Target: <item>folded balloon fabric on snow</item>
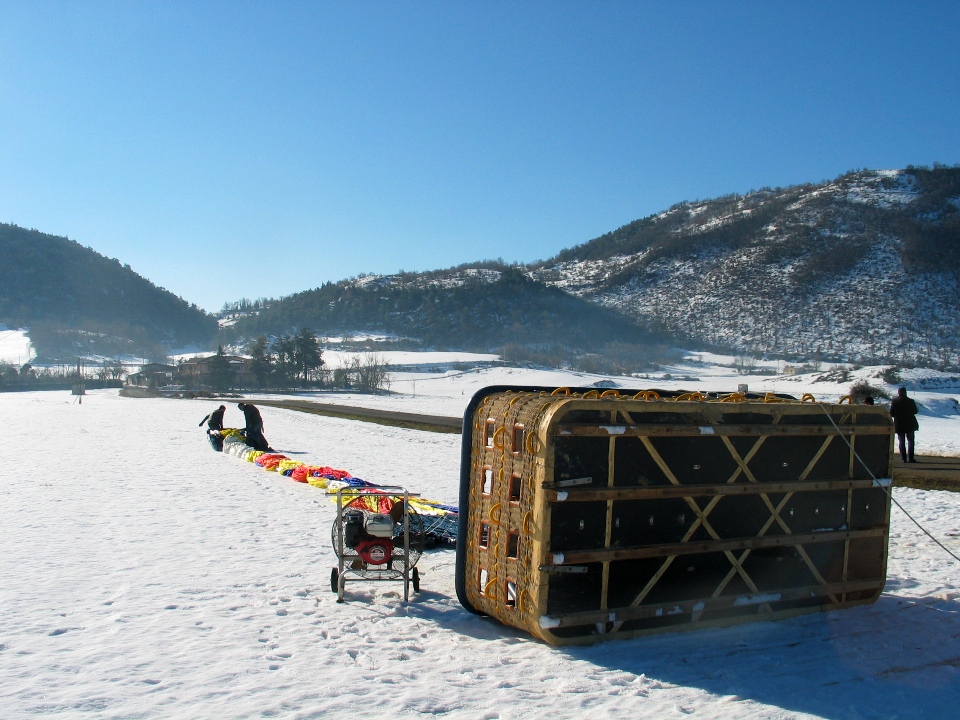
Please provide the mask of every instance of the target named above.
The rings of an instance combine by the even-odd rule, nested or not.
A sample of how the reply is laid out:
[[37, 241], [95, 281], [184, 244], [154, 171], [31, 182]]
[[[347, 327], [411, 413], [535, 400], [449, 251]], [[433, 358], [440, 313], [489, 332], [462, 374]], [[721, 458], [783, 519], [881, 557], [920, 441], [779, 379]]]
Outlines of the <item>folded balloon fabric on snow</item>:
[[[267, 453], [255, 449], [246, 444], [244, 436], [239, 429], [227, 428], [219, 432], [224, 442], [222, 452], [258, 465], [264, 469], [319, 488], [331, 490], [348, 487], [357, 489], [350, 498], [352, 504], [361, 504], [373, 512], [384, 512], [379, 508], [390, 506], [397, 497], [383, 491], [377, 484], [354, 477], [347, 471], [326, 466], [310, 465], [279, 453]], [[452, 545], [456, 542], [458, 522], [458, 507], [418, 497], [409, 499], [410, 506], [422, 516], [428, 540], [438, 543]]]

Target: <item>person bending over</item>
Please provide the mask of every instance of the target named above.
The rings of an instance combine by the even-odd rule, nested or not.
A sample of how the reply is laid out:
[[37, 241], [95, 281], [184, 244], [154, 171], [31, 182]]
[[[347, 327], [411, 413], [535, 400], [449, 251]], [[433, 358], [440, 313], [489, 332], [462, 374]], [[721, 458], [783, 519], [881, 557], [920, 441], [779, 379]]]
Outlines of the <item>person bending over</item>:
[[219, 431], [223, 429], [223, 419], [225, 411], [225, 405], [220, 405], [219, 408], [213, 411], [201, 420], [198, 426], [202, 426], [206, 423], [209, 431]]
[[199, 424], [199, 426], [207, 425], [207, 436], [210, 443], [214, 450], [219, 451], [223, 451], [223, 439], [221, 432], [223, 429], [223, 418], [226, 407], [222, 405], [205, 417]]

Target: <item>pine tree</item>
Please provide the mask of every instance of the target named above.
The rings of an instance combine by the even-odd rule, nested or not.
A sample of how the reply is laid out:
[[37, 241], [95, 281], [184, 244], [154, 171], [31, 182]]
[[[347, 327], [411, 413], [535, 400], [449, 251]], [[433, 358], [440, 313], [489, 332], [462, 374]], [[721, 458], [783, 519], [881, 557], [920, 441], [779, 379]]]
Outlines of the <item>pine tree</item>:
[[294, 338], [286, 335], [281, 335], [274, 342], [271, 347], [275, 359], [274, 376], [278, 384], [283, 385], [287, 384], [294, 378], [296, 373], [295, 354], [295, 343]]
[[263, 335], [259, 335], [249, 349], [251, 355], [250, 370], [257, 388], [263, 388], [267, 383], [273, 370], [273, 357], [269, 352], [267, 348], [267, 338]]
[[217, 354], [210, 360], [210, 380], [211, 388], [216, 391], [222, 391], [227, 389], [232, 385], [235, 374], [223, 350], [222, 344], [218, 349]]
[[324, 363], [318, 339], [313, 331], [308, 328], [302, 328], [300, 332], [293, 338], [294, 362], [297, 371], [305, 383], [308, 378], [308, 373], [319, 369]]

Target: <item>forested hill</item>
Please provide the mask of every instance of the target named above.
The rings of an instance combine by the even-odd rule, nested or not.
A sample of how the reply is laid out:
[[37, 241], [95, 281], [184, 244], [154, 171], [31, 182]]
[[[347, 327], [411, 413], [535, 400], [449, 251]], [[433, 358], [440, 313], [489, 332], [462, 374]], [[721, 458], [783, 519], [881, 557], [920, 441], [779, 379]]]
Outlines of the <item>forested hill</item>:
[[581, 352], [599, 351], [609, 343], [650, 344], [658, 339], [621, 313], [608, 309], [533, 280], [519, 269], [505, 267], [379, 277], [375, 276], [329, 284], [276, 301], [260, 312], [243, 318], [223, 332], [225, 341], [249, 339], [261, 334], [276, 335], [304, 326], [326, 336], [361, 330], [377, 331], [412, 340], [425, 347], [472, 350], [502, 350], [506, 345], [573, 348]]
[[215, 318], [194, 305], [155, 285], [115, 259], [109, 259], [71, 240], [8, 224], [0, 224], [0, 322], [13, 327], [29, 327], [31, 340], [41, 359], [68, 358], [83, 354], [164, 356], [165, 349], [193, 344], [207, 346], [218, 329]]
[[607, 348], [610, 342], [647, 342], [646, 327], [680, 345], [799, 359], [825, 358], [960, 367], [960, 168], [938, 166], [888, 171], [855, 171], [830, 181], [683, 203], [562, 252], [554, 259], [521, 267], [485, 262], [432, 272], [360, 277], [267, 303], [225, 331], [224, 340], [289, 333], [308, 325], [324, 335], [369, 329], [414, 338], [436, 347], [491, 349], [507, 343], [565, 345], [587, 351]]

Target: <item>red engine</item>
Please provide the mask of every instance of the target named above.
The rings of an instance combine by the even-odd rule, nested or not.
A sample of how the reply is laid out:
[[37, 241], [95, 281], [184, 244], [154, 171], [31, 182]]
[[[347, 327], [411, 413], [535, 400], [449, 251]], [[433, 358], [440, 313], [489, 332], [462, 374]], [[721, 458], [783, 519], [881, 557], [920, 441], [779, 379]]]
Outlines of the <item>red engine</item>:
[[391, 557], [393, 550], [393, 543], [391, 539], [376, 538], [374, 539], [361, 540], [357, 545], [355, 549], [365, 563], [372, 565], [378, 565], [386, 563]]
[[344, 514], [344, 545], [355, 550], [365, 563], [371, 565], [381, 565], [387, 563], [391, 558], [394, 546], [393, 540], [394, 530], [394, 523], [390, 515], [366, 512], [356, 509], [349, 509]]

